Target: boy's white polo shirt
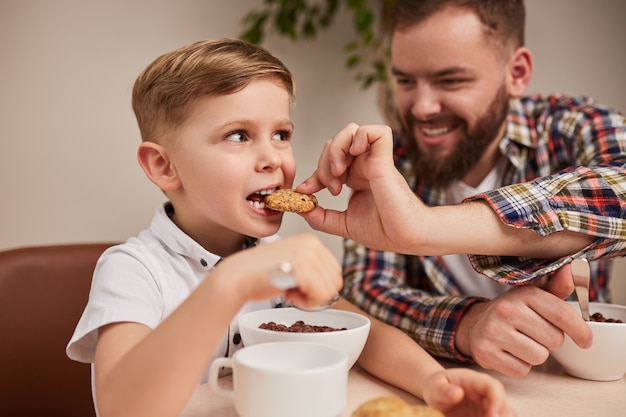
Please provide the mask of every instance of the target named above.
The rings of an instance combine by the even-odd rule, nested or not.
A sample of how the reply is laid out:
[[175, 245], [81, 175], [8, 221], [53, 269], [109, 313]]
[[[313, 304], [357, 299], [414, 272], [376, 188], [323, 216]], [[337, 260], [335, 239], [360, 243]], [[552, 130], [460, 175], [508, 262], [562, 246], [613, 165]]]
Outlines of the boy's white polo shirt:
[[[124, 243], [110, 248], [101, 256], [95, 269], [88, 302], [65, 352], [71, 359], [93, 364], [99, 328], [107, 324], [119, 322], [134, 322], [143, 324], [153, 329], [179, 306], [201, 282], [215, 265], [222, 258], [207, 251], [173, 223], [162, 206], [157, 211], [149, 227]], [[238, 330], [237, 317], [244, 312], [273, 307], [278, 300], [264, 300], [247, 303], [232, 321], [229, 329], [212, 357], [232, 356], [242, 345]], [[264, 244], [278, 239], [277, 235], [259, 240], [257, 244]]]

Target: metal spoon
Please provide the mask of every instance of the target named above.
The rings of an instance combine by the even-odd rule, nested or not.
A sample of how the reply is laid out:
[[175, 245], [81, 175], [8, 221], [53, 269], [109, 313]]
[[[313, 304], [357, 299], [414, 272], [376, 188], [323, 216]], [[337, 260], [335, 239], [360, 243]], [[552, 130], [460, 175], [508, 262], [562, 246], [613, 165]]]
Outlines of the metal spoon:
[[[275, 287], [284, 290], [298, 287], [297, 286], [297, 282], [293, 274], [293, 268], [291, 264], [287, 262], [283, 262], [270, 270], [270, 280]], [[319, 311], [327, 309], [336, 303], [340, 297], [339, 293], [336, 292], [330, 300], [318, 305], [310, 307], [304, 307], [290, 302], [283, 298], [283, 306], [288, 307], [294, 307], [303, 311]]]
[[580, 307], [582, 316], [585, 321], [589, 321], [589, 293], [590, 271], [587, 259], [576, 258], [571, 263], [571, 270], [573, 282], [575, 286], [575, 290]]
[[285, 299], [283, 301], [283, 306], [288, 307], [294, 307], [300, 310], [305, 311], [312, 312], [321, 311], [327, 309], [331, 307], [338, 301], [340, 297], [339, 293], [335, 293], [333, 297], [329, 300], [321, 304], [310, 307], [306, 307], [300, 306]]

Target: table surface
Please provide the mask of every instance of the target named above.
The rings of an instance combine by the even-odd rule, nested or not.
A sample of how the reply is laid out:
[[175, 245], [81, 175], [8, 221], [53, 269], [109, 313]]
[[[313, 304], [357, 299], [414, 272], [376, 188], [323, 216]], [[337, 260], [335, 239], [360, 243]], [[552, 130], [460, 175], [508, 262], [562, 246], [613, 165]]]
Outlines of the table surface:
[[[617, 381], [605, 382], [587, 381], [567, 375], [557, 363], [550, 358], [545, 364], [534, 368], [527, 376], [520, 378], [507, 377], [494, 372], [481, 370], [498, 378], [505, 385], [509, 402], [519, 417], [552, 417], [556, 416], [579, 417], [621, 417], [626, 415], [626, 377]], [[353, 411], [365, 401], [381, 396], [396, 396], [411, 404], [424, 404], [421, 400], [374, 377], [356, 366], [351, 369], [349, 376], [347, 407], [341, 417], [350, 417]], [[198, 387], [181, 417], [237, 417], [231, 401], [215, 395], [210, 389], [207, 383]], [[227, 385], [232, 385], [231, 377], [225, 377], [223, 382]], [[457, 366], [443, 362], [444, 366]]]

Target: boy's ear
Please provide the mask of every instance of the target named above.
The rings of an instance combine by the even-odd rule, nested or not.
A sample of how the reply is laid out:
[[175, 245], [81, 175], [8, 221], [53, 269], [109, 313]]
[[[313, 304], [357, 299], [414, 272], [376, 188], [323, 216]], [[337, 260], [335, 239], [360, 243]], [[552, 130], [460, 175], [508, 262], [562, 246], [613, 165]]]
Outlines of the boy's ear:
[[137, 155], [139, 164], [148, 178], [163, 191], [171, 191], [180, 187], [180, 182], [178, 178], [176, 170], [170, 160], [166, 150], [163, 146], [154, 142], [145, 141], [140, 144]]
[[509, 96], [517, 98], [524, 94], [530, 83], [533, 65], [531, 52], [525, 47], [518, 47], [513, 53], [509, 61], [507, 71]]

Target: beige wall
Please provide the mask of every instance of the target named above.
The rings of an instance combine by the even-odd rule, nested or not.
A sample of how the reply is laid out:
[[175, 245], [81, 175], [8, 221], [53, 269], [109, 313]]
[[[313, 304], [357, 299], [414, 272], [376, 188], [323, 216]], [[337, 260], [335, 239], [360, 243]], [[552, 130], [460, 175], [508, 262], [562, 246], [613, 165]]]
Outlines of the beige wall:
[[[76, 0], [3, 0], [0, 5], [0, 186], [5, 195], [0, 210], [0, 249], [24, 245], [99, 240], [122, 240], [144, 228], [164, 196], [145, 179], [134, 158], [139, 138], [130, 107], [130, 91], [135, 77], [144, 66], [159, 54], [199, 39], [238, 35], [242, 10], [261, 4], [263, 0], [120, 0], [98, 1]], [[557, 91], [588, 94], [613, 107], [626, 110], [623, 76], [626, 72], [626, 56], [622, 53], [626, 36], [626, 3], [621, 0], [528, 0], [527, 43], [534, 53], [536, 73], [530, 91], [552, 92]], [[275, 40], [265, 45], [293, 70], [298, 84], [298, 101], [293, 115], [296, 126], [295, 151], [299, 166], [297, 181], [304, 179], [315, 167], [315, 160], [325, 140], [351, 120], [358, 123], [380, 123], [373, 91], [362, 92], [352, 81], [352, 74], [343, 71], [342, 45], [351, 36], [349, 27], [337, 27], [314, 42], [295, 44]], [[308, 229], [296, 215], [287, 215], [281, 234], [287, 235]], [[342, 208], [345, 198], [330, 200], [327, 194], [321, 196], [322, 204]], [[336, 237], [322, 236], [340, 258], [340, 241]]]
[[[263, 0], [182, 0], [111, 0], [106, 2], [78, 0], [11, 0], [0, 2], [0, 47], [3, 64], [0, 68], [0, 138], [0, 179], [5, 198], [0, 210], [0, 248], [42, 243], [93, 240], [123, 240], [146, 226], [164, 197], [144, 176], [136, 163], [135, 152], [139, 138], [130, 104], [130, 93], [135, 77], [157, 55], [200, 39], [238, 35], [243, 11], [260, 4]], [[299, 162], [297, 181], [303, 180], [313, 169], [323, 143], [348, 122], [369, 123], [381, 121], [374, 104], [374, 91], [361, 92], [352, 81], [352, 75], [343, 71], [343, 53], [338, 39], [347, 39], [349, 32], [339, 27], [314, 43], [291, 44], [284, 41], [266, 45], [291, 68], [296, 77], [298, 98], [294, 112], [296, 157]], [[288, 214], [283, 234], [304, 230], [306, 224], [297, 216]], [[325, 237], [329, 244], [339, 251], [339, 238]]]

